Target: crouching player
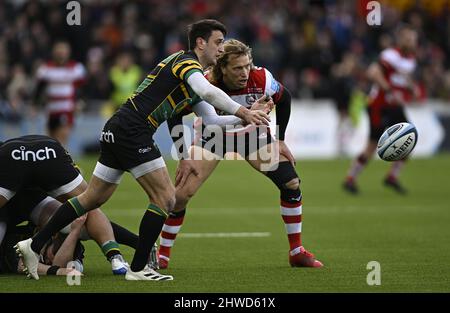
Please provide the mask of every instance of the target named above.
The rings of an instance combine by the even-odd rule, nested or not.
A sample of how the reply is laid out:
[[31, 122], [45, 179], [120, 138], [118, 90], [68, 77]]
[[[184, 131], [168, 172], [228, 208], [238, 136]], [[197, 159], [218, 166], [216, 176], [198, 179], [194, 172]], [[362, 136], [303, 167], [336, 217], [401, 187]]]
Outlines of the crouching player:
[[[26, 217], [27, 213], [21, 212], [23, 210], [27, 211], [34, 207], [22, 204], [16, 205], [22, 201], [36, 200], [31, 197], [33, 190], [40, 190], [41, 193], [36, 196], [43, 201], [48, 195], [60, 201], [64, 201], [75, 195], [79, 194], [88, 186], [73, 162], [71, 157], [57, 141], [47, 136], [31, 135], [11, 139], [0, 144], [0, 217], [12, 209], [13, 215]], [[121, 255], [119, 246], [115, 239], [111, 225], [104, 214], [97, 212], [97, 216], [102, 219], [92, 230], [91, 236], [96, 239], [106, 257], [111, 261], [113, 273], [118, 274], [126, 274], [127, 266]], [[0, 232], [0, 239], [5, 232], [6, 228]], [[16, 226], [10, 220], [10, 225]], [[0, 226], [5, 224], [0, 221]], [[39, 201], [34, 203], [36, 206]]]
[[[163, 269], [168, 267], [171, 249], [183, 222], [188, 202], [210, 175], [227, 152], [239, 153], [254, 168], [269, 178], [280, 191], [280, 207], [290, 247], [289, 252], [289, 262], [292, 267], [323, 267], [322, 263], [304, 248], [301, 240], [302, 218], [302, 194], [300, 190], [300, 181], [294, 167], [295, 161], [290, 151], [284, 141], [284, 137], [290, 114], [291, 97], [289, 91], [276, 81], [267, 69], [253, 66], [250, 48], [238, 40], [227, 40], [224, 45], [224, 52], [207, 76], [212, 83], [226, 92], [234, 100], [243, 106], [248, 108], [257, 109], [254, 105], [266, 96], [272, 97], [276, 107], [277, 124], [279, 128], [278, 141], [273, 140], [266, 126], [255, 127], [251, 125], [246, 126], [232, 132], [225, 132], [223, 140], [223, 149], [217, 149], [216, 145], [209, 144], [212, 137], [205, 135], [193, 145], [189, 149], [190, 160], [184, 159], [180, 161], [176, 176], [176, 204], [173, 212], [169, 216], [165, 223], [160, 236], [159, 265]], [[203, 112], [194, 112], [202, 117], [205, 129], [210, 125], [241, 125], [243, 121], [233, 116], [227, 115], [218, 115], [212, 106], [200, 106], [210, 110]], [[179, 119], [169, 121], [169, 126], [175, 142], [180, 140], [173, 128], [183, 122]], [[270, 169], [264, 161], [267, 157], [260, 157], [268, 153], [276, 153], [275, 162]], [[234, 135], [233, 145], [227, 145], [227, 138]], [[256, 143], [249, 142], [251, 138], [256, 138]], [[193, 157], [200, 155], [204, 157], [200, 159]], [[193, 162], [193, 166], [187, 166], [188, 162]], [[191, 168], [197, 169], [194, 173]], [[237, 144], [244, 141], [243, 145]], [[268, 98], [269, 103], [273, 100]], [[210, 156], [215, 153], [216, 157]]]

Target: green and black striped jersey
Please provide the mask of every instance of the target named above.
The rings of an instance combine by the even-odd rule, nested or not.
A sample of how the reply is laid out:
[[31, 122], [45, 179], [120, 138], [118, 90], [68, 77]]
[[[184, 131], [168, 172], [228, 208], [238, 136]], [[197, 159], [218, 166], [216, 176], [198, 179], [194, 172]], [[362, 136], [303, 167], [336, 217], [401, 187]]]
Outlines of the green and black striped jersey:
[[125, 105], [135, 110], [140, 116], [149, 121], [150, 125], [156, 129], [162, 123], [171, 117], [180, 113], [186, 108], [198, 103], [201, 99], [190, 87], [186, 82], [189, 76], [195, 72], [199, 72], [203, 75], [203, 69], [195, 53], [191, 52], [180, 51], [171, 55], [162, 61], [152, 70], [138, 87], [134, 94], [128, 99]]

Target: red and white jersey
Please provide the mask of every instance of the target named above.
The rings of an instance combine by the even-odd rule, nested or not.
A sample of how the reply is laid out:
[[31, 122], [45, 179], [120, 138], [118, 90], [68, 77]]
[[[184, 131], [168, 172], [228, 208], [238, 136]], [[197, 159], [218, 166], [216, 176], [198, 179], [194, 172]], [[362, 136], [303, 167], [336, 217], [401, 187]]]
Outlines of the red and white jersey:
[[[405, 54], [396, 48], [389, 48], [382, 51], [380, 55], [379, 62], [383, 68], [385, 78], [388, 82], [393, 92], [397, 94], [404, 104], [412, 101], [413, 95], [409, 87], [411, 78], [416, 68], [416, 58], [411, 54]], [[369, 101], [370, 105], [380, 106], [391, 105], [388, 98], [387, 100], [384, 92], [378, 85], [374, 85], [369, 95]]]
[[281, 96], [283, 92], [283, 86], [279, 82], [275, 80], [272, 74], [267, 69], [260, 67], [255, 67], [249, 71], [249, 78], [246, 87], [240, 90], [236, 90], [232, 91], [222, 88], [224, 86], [216, 85], [225, 91], [233, 100], [249, 109], [253, 103], [258, 99], [264, 95], [268, 95], [272, 97], [274, 102], [277, 103]]
[[58, 65], [51, 61], [40, 66], [37, 71], [37, 79], [46, 82], [46, 87], [47, 109], [49, 113], [62, 112], [72, 112], [75, 108], [75, 93], [77, 86], [81, 84], [84, 80], [86, 75], [85, 67], [80, 63], [74, 61], [70, 61], [63, 65]]

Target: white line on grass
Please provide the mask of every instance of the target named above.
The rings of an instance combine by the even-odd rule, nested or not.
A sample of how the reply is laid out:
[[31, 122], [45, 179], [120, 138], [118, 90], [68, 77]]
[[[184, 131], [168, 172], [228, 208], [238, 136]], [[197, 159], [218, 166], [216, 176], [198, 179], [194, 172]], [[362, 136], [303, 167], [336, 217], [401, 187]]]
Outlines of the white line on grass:
[[190, 238], [234, 238], [263, 237], [267, 237], [271, 236], [271, 232], [229, 232], [225, 233], [181, 233], [178, 235], [179, 237]]

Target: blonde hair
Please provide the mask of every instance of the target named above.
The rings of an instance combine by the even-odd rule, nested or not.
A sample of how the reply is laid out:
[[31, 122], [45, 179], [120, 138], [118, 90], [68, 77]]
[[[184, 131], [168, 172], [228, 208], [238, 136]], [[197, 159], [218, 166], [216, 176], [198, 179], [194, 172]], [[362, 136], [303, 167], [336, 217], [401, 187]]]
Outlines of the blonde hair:
[[216, 64], [211, 69], [212, 77], [212, 81], [217, 82], [222, 81], [223, 75], [221, 68], [227, 66], [231, 59], [231, 57], [238, 57], [244, 55], [248, 55], [251, 63], [251, 68], [253, 68], [252, 57], [251, 53], [252, 49], [240, 41], [235, 39], [229, 39], [224, 42], [224, 52], [218, 59]]

